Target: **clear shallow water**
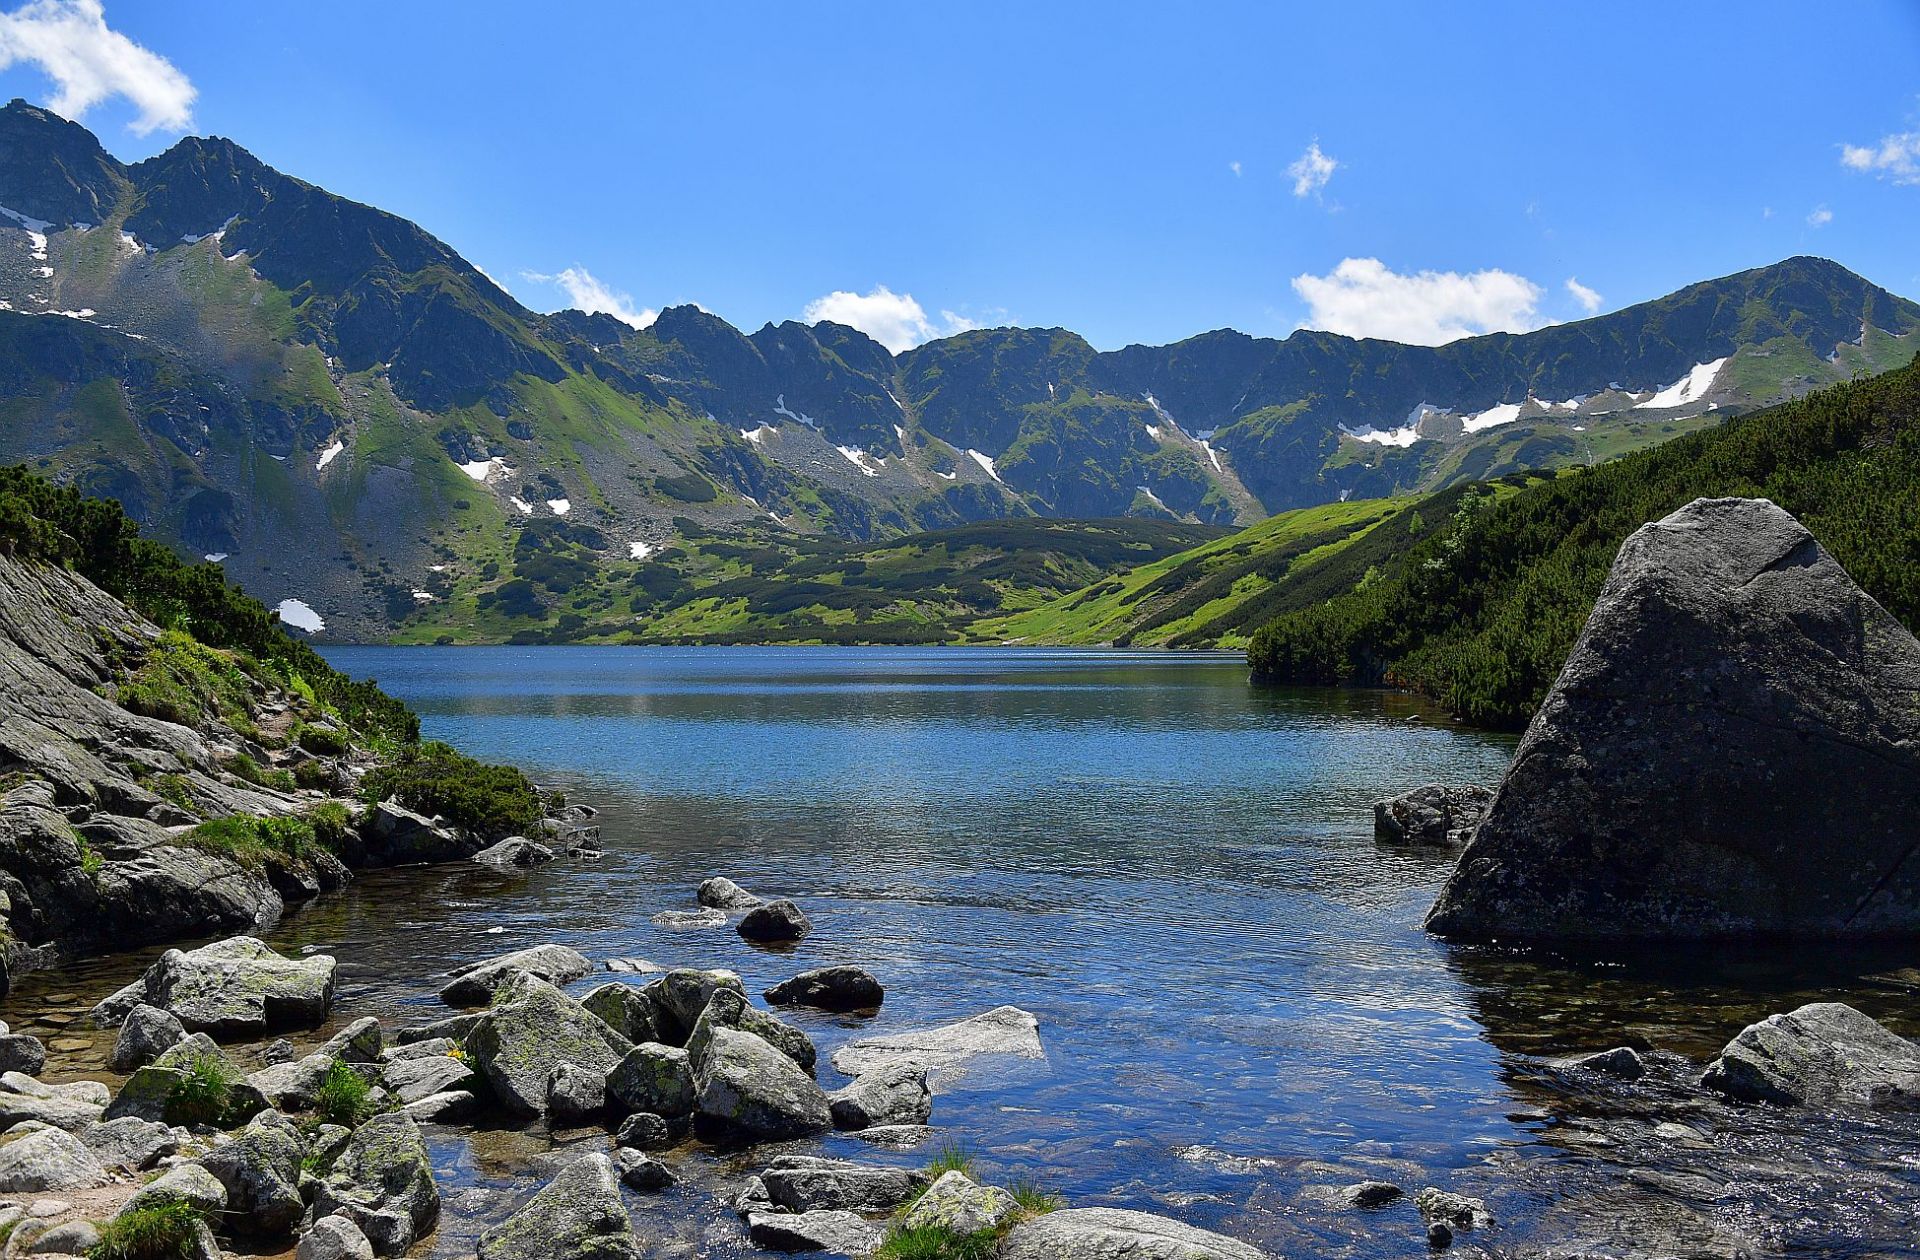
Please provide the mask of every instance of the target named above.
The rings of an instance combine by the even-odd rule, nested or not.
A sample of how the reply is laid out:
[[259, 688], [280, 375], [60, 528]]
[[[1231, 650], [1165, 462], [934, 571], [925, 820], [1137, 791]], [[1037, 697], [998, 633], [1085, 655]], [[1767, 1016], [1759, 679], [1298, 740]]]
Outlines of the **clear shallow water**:
[[[269, 936], [284, 949], [327, 949], [342, 961], [341, 1013], [423, 1021], [445, 1013], [433, 995], [449, 966], [549, 939], [604, 956], [738, 970], [754, 992], [805, 967], [852, 961], [876, 972], [889, 994], [870, 1022], [794, 1013], [824, 1052], [853, 1036], [948, 1021], [1011, 1002], [1040, 1016], [1045, 1065], [986, 1065], [936, 1104], [935, 1125], [978, 1155], [989, 1176], [1032, 1180], [1074, 1201], [1164, 1211], [1290, 1254], [1406, 1255], [1419, 1234], [1410, 1208], [1367, 1216], [1327, 1208], [1324, 1189], [1371, 1176], [1485, 1192], [1492, 1169], [1514, 1190], [1502, 1216], [1535, 1216], [1566, 1194], [1559, 1120], [1581, 1105], [1531, 1079], [1529, 1057], [1636, 1042], [1705, 1058], [1746, 1022], [1839, 988], [1879, 1015], [1911, 1015], [1911, 998], [1859, 977], [1912, 959], [1712, 956], [1562, 960], [1450, 949], [1417, 930], [1451, 857], [1374, 845], [1370, 802], [1427, 780], [1494, 782], [1512, 740], [1454, 727], [1404, 697], [1368, 692], [1254, 690], [1237, 657], [989, 649], [349, 649], [328, 652], [337, 667], [378, 680], [421, 712], [427, 733], [481, 757], [512, 762], [600, 809], [606, 855], [507, 878], [476, 868], [383, 873], [289, 917]], [[541, 1179], [546, 1135], [435, 1133], [450, 1203], [434, 1253], [451, 1255]], [[712, 873], [803, 902], [816, 931], [789, 955], [749, 948], [731, 930], [667, 931], [648, 922], [658, 910], [691, 907], [694, 885]], [[747, 1166], [692, 1151], [679, 1157], [688, 1186], [663, 1200], [634, 1201], [669, 1250], [723, 1252], [745, 1246], [737, 1225], [716, 1201]], [[91, 1002], [144, 960], [120, 957], [31, 978], [10, 1008], [65, 988]], [[928, 1152], [893, 1155], [836, 1136], [831, 1152], [919, 1163]]]

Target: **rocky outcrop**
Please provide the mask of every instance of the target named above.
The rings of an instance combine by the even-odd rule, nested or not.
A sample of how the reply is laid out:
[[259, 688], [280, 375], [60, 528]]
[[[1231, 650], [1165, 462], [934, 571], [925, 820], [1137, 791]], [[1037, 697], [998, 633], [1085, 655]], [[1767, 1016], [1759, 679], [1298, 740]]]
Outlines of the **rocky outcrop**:
[[232, 1037], [260, 1034], [277, 1027], [311, 1027], [322, 1023], [332, 1003], [336, 960], [324, 954], [289, 960], [254, 937], [236, 937], [188, 951], [169, 950], [137, 981], [100, 1003], [92, 1014], [101, 1027], [115, 1027], [141, 1004], [171, 1013], [185, 1029]]
[[805, 971], [764, 991], [765, 1000], [772, 1005], [803, 1005], [836, 1012], [869, 1011], [878, 1009], [884, 1001], [884, 988], [870, 973], [856, 966], [841, 965]]
[[1761, 933], [1853, 937], [1920, 932], [1920, 643], [1862, 590], [1795, 519], [1765, 500], [1698, 500], [1628, 538], [1571, 656], [1518, 748], [1494, 800], [1427, 919], [1429, 929], [1454, 938], [1692, 938]]
[[481, 1237], [477, 1250], [479, 1260], [640, 1260], [644, 1254], [634, 1234], [611, 1159], [595, 1152], [566, 1167], [523, 1208]]
[[1813, 1003], [1751, 1025], [1736, 1036], [1704, 1074], [1703, 1085], [1737, 1101], [1817, 1106], [1850, 1105], [1920, 1111], [1920, 1045], [1901, 1037], [1853, 1007], [1839, 1003]]
[[1453, 786], [1430, 784], [1374, 804], [1375, 838], [1384, 843], [1411, 843], [1444, 847], [1463, 847], [1484, 815], [1493, 797], [1492, 791], [1477, 785]]
[[1114, 1256], [1134, 1260], [1267, 1260], [1260, 1250], [1230, 1238], [1149, 1213], [1105, 1208], [1084, 1208], [1055, 1211], [1018, 1225], [1007, 1234], [998, 1253], [1000, 1260], [1113, 1260]]

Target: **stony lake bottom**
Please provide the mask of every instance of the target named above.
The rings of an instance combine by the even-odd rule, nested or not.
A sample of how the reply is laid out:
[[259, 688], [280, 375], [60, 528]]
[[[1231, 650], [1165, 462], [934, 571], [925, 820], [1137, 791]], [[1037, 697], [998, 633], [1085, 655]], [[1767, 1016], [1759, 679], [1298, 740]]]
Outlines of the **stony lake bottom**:
[[[512, 764], [600, 809], [605, 853], [508, 877], [479, 867], [378, 872], [263, 933], [279, 949], [332, 952], [341, 962], [337, 1015], [422, 1023], [447, 1013], [434, 995], [449, 967], [547, 940], [610, 957], [737, 970], [753, 993], [800, 970], [842, 961], [868, 967], [888, 988], [875, 1018], [787, 1013], [826, 1054], [854, 1036], [946, 1022], [1010, 1002], [1040, 1017], [1045, 1062], [981, 1061], [936, 1098], [932, 1144], [900, 1153], [839, 1136], [745, 1153], [688, 1146], [668, 1157], [683, 1182], [663, 1195], [631, 1198], [637, 1228], [663, 1256], [750, 1251], [727, 1200], [772, 1152], [799, 1150], [918, 1165], [949, 1143], [968, 1150], [987, 1179], [1032, 1182], [1072, 1203], [1160, 1211], [1291, 1256], [1405, 1256], [1426, 1251], [1410, 1204], [1363, 1213], [1338, 1205], [1336, 1188], [1370, 1177], [1485, 1196], [1500, 1223], [1464, 1244], [1508, 1251], [1884, 1256], [1920, 1253], [1920, 1130], [1910, 1117], [1817, 1116], [1721, 1106], [1692, 1087], [1700, 1066], [1746, 1023], [1819, 997], [1851, 1001], [1910, 1035], [1920, 1030], [1914, 950], [1829, 953], [1761, 945], [1583, 956], [1444, 945], [1417, 926], [1454, 857], [1374, 843], [1371, 802], [1426, 781], [1497, 781], [1514, 740], [1460, 727], [1407, 697], [1383, 692], [1255, 689], [1236, 656], [995, 649], [341, 649], [327, 652], [338, 668], [378, 680], [421, 712], [428, 735]], [[445, 1204], [440, 1231], [417, 1254], [456, 1256], [600, 1133], [430, 1127]], [[109, 1039], [72, 1018], [134, 974], [157, 950], [28, 975], [0, 1011], [17, 1029], [59, 1038], [48, 1078], [99, 1075]], [[815, 932], [786, 953], [752, 948], [727, 929], [663, 929], [650, 916], [693, 906], [694, 886], [713, 873], [802, 903]], [[1555, 1066], [1554, 1057], [1623, 1044], [1658, 1051], [1650, 1077], [1631, 1086]]]

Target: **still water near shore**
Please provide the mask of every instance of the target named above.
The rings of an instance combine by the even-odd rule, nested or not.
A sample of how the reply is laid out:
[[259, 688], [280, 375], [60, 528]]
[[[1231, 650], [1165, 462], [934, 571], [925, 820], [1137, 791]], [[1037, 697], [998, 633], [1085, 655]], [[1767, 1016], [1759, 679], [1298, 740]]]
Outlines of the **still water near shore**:
[[[1072, 1201], [1160, 1211], [1291, 1254], [1403, 1255], [1418, 1235], [1411, 1209], [1367, 1216], [1329, 1207], [1326, 1188], [1368, 1177], [1473, 1189], [1493, 1166], [1539, 1200], [1559, 1192], [1510, 1170], [1564, 1161], [1569, 1145], [1551, 1140], [1566, 1100], [1528, 1083], [1533, 1058], [1634, 1042], [1704, 1059], [1746, 1022], [1844, 986], [1869, 1011], [1900, 1018], [1903, 997], [1858, 977], [1887, 963], [1742, 953], [1576, 961], [1445, 947], [1417, 928], [1452, 855], [1375, 845], [1370, 802], [1423, 781], [1496, 781], [1513, 739], [1459, 728], [1408, 698], [1385, 693], [1251, 688], [1236, 657], [1040, 650], [345, 648], [326, 653], [340, 669], [377, 679], [420, 711], [427, 733], [483, 758], [511, 762], [600, 810], [606, 854], [509, 877], [476, 868], [380, 873], [288, 918], [268, 935], [282, 949], [323, 948], [341, 960], [340, 1013], [419, 1022], [445, 1013], [432, 996], [449, 966], [550, 939], [605, 956], [738, 970], [754, 992], [803, 968], [847, 961], [870, 968], [888, 988], [874, 1020], [793, 1014], [826, 1054], [852, 1036], [945, 1022], [1011, 1002], [1039, 1015], [1045, 1064], [986, 1064], [936, 1101], [935, 1124], [995, 1178], [1030, 1180]], [[434, 1254], [452, 1255], [553, 1168], [543, 1134], [434, 1132], [449, 1201]], [[691, 908], [695, 884], [712, 873], [803, 903], [816, 931], [787, 955], [750, 948], [728, 930], [669, 931], [648, 921], [659, 910]], [[669, 1251], [726, 1252], [746, 1243], [718, 1199], [748, 1166], [687, 1154], [683, 1190], [635, 1206]], [[92, 1001], [142, 961], [123, 957], [33, 977], [11, 1007], [61, 987]], [[918, 1163], [930, 1153], [891, 1154], [836, 1136], [831, 1153]]]

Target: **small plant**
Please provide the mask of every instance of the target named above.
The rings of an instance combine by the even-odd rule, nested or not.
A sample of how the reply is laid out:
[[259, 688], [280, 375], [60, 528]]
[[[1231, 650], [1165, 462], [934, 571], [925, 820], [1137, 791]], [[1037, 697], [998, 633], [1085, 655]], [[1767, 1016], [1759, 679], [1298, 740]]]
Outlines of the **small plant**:
[[167, 1200], [125, 1212], [101, 1224], [99, 1241], [85, 1252], [89, 1260], [188, 1260], [199, 1255], [198, 1237], [202, 1216], [191, 1204], [177, 1200]]
[[873, 1254], [881, 1260], [989, 1260], [996, 1253], [1000, 1239], [998, 1231], [988, 1229], [970, 1233], [961, 1233], [946, 1226], [930, 1225], [911, 1228], [895, 1228]]
[[229, 772], [246, 782], [276, 790], [290, 792], [296, 788], [296, 780], [289, 770], [263, 767], [251, 756], [243, 753], [235, 757], [227, 766]]
[[167, 1096], [166, 1113], [170, 1120], [186, 1125], [217, 1124], [224, 1118], [231, 1105], [235, 1081], [232, 1070], [224, 1061], [212, 1055], [202, 1054], [194, 1057], [185, 1066], [181, 1079], [173, 1084]]
[[297, 727], [296, 737], [298, 744], [307, 751], [322, 757], [340, 756], [347, 751], [348, 745], [344, 734], [332, 728], [308, 725]]
[[333, 780], [333, 773], [326, 762], [319, 760], [309, 760], [297, 764], [293, 771], [293, 781], [296, 787], [303, 789], [320, 790], [330, 787]]
[[329, 1067], [315, 1095], [313, 1111], [319, 1122], [340, 1125], [350, 1128], [356, 1127], [373, 1113], [372, 1091], [367, 1081], [349, 1065], [337, 1062]]
[[351, 840], [355, 822], [351, 811], [341, 803], [328, 801], [312, 809], [305, 817], [312, 830], [315, 842], [323, 848], [336, 853], [340, 852]]
[[234, 815], [203, 822], [184, 837], [181, 843], [231, 860], [251, 871], [260, 872], [277, 859], [301, 864], [309, 861], [320, 848], [313, 824], [302, 818]]
[[936, 1180], [947, 1172], [960, 1172], [971, 1176], [973, 1161], [972, 1156], [962, 1145], [948, 1140], [942, 1147], [940, 1151], [928, 1165], [926, 1171], [929, 1177]]
[[1060, 1196], [1044, 1190], [1031, 1181], [1021, 1180], [1012, 1184], [1009, 1188], [1023, 1218], [1031, 1218], [1060, 1210], [1064, 1205], [1064, 1201]]
[[183, 774], [166, 774], [158, 777], [153, 784], [153, 790], [162, 799], [183, 810], [192, 811], [196, 808], [190, 782]]
[[77, 843], [80, 856], [80, 869], [90, 880], [96, 878], [105, 864], [104, 858], [83, 838], [78, 838]]

